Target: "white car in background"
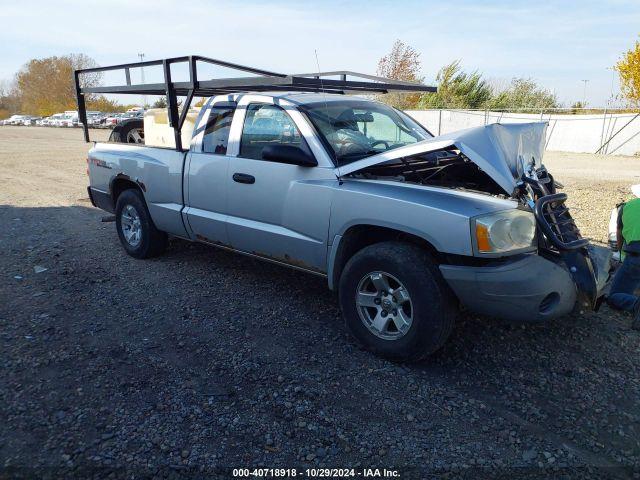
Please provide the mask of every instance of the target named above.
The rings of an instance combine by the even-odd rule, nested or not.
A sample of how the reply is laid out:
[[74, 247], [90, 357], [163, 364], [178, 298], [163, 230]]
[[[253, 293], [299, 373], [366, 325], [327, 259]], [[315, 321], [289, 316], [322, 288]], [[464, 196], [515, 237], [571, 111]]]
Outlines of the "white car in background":
[[47, 120], [46, 126], [61, 126], [57, 123], [64, 117], [64, 113], [57, 113], [55, 114], [50, 116]]
[[124, 119], [125, 114], [123, 113], [114, 113], [106, 118], [104, 124], [106, 127], [111, 128], [115, 127], [118, 123]]
[[74, 117], [77, 125], [77, 117], [70, 114], [57, 114], [52, 117], [52, 119], [49, 125], [57, 127], [74, 127]]
[[101, 121], [104, 117], [104, 113], [97, 111], [89, 111], [91, 112], [87, 112], [87, 122], [88, 126], [92, 127], [96, 127], [100, 126]]
[[66, 117], [67, 117], [63, 122], [63, 126], [66, 127], [74, 127], [78, 126], [79, 120], [78, 112], [76, 111], [64, 111]]
[[4, 120], [2, 124], [5, 125], [17, 125], [22, 123], [27, 116], [25, 115], [19, 115], [15, 114], [17, 115], [13, 115], [7, 119]]
[[30, 126], [37, 125], [37, 121], [41, 119], [43, 117], [35, 116], [26, 116], [23, 120], [21, 124], [21, 125], [26, 126]]

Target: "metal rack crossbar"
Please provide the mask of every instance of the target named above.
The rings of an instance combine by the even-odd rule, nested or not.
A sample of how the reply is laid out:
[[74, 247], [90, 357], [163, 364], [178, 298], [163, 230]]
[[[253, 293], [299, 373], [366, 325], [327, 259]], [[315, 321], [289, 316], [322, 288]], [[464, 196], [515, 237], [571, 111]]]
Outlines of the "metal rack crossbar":
[[[405, 92], [436, 92], [436, 87], [348, 71], [321, 72], [291, 75], [273, 72], [201, 56], [194, 55], [76, 70], [74, 74], [79, 120], [83, 127], [85, 141], [90, 142], [87, 122], [85, 96], [92, 94], [117, 94], [162, 95], [166, 96], [169, 124], [174, 130], [176, 150], [182, 150], [181, 139], [181, 131], [193, 98], [244, 92], [285, 91], [308, 92], [321, 92], [343, 94]], [[80, 76], [84, 74], [109, 72], [107, 71], [124, 71], [126, 81], [126, 85], [85, 87], [81, 87]], [[198, 62], [210, 64], [252, 74], [254, 76], [200, 80], [198, 76]], [[162, 66], [164, 75], [164, 83], [132, 84], [131, 80], [130, 69], [148, 66]], [[173, 82], [171, 75], [171, 65], [188, 63], [189, 81]], [[187, 97], [179, 113], [177, 99], [178, 95]], [[349, 80], [350, 76], [358, 80]], [[338, 79], [325, 77], [340, 77]]]

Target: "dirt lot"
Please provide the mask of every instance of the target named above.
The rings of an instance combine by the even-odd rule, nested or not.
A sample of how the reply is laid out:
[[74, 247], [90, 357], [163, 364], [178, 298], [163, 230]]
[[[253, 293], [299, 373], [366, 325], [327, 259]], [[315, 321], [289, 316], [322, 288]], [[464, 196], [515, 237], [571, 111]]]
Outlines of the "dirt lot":
[[[86, 197], [86, 150], [79, 130], [0, 127], [0, 250], [0, 420], [0, 478], [25, 477], [225, 477], [236, 467], [305, 468], [309, 467], [399, 468], [404, 478], [423, 478], [445, 473], [453, 477], [589, 477], [638, 478], [640, 472], [640, 334], [629, 329], [629, 317], [607, 310], [564, 318], [545, 326], [519, 326], [466, 314], [460, 320], [449, 343], [433, 359], [421, 365], [397, 366], [361, 351], [346, 333], [333, 295], [320, 279], [207, 247], [174, 240], [164, 257], [140, 262], [123, 254], [112, 223], [99, 223], [103, 213], [91, 207]], [[626, 195], [627, 185], [640, 182], [640, 159], [549, 153], [545, 164], [565, 186], [583, 233], [605, 242], [609, 210]]]

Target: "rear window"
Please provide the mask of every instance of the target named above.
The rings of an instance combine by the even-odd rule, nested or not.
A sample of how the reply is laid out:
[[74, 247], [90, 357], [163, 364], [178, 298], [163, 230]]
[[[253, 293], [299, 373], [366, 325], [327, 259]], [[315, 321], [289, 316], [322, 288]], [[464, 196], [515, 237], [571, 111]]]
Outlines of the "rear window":
[[211, 107], [211, 110], [203, 138], [203, 152], [224, 155], [227, 151], [230, 129], [236, 105], [231, 103], [217, 104]]

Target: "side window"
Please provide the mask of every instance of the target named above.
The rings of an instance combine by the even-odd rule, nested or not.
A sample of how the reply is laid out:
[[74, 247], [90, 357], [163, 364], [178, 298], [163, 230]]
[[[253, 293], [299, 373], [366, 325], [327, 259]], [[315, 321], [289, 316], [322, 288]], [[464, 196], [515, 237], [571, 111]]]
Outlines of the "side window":
[[249, 104], [247, 108], [240, 145], [240, 157], [261, 160], [263, 148], [270, 145], [284, 144], [298, 146], [309, 152], [308, 146], [290, 116], [279, 106], [268, 104]]
[[212, 106], [208, 121], [206, 127], [203, 139], [203, 151], [206, 153], [211, 153], [224, 155], [227, 151], [228, 141], [231, 124], [236, 106], [230, 102], [223, 104], [216, 104]]

